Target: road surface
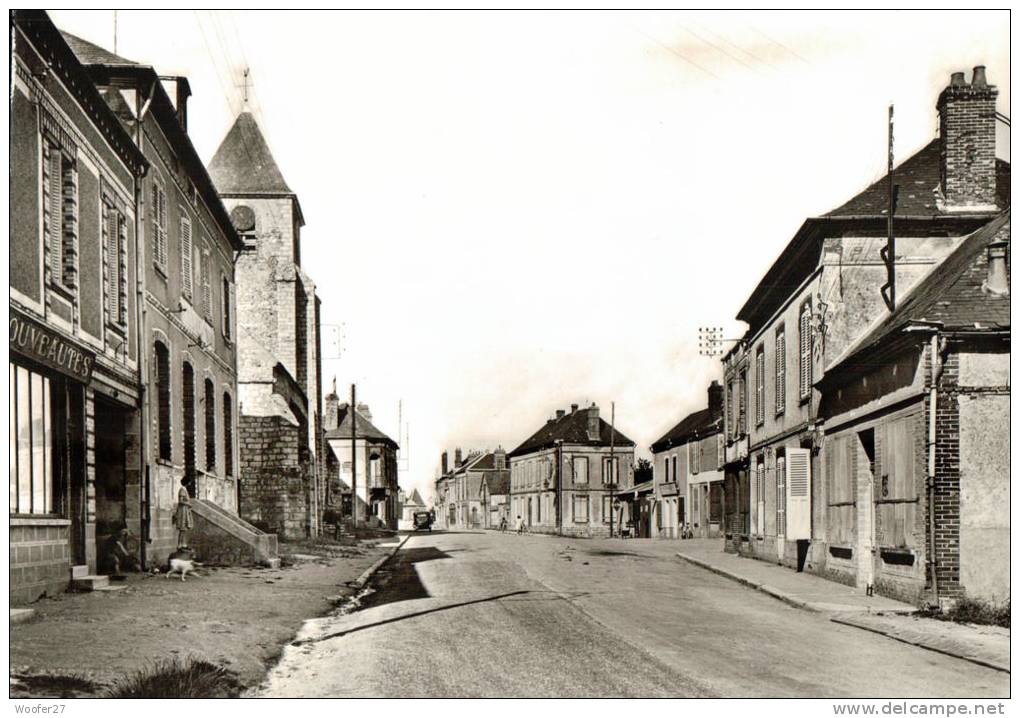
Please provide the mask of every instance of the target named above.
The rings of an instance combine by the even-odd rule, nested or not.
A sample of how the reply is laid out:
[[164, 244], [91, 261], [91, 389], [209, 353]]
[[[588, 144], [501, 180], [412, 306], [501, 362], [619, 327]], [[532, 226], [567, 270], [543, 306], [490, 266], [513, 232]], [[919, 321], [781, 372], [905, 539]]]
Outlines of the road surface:
[[620, 696], [675, 697], [1008, 696], [1009, 675], [830, 621], [823, 615], [801, 610], [675, 558], [668, 541], [581, 540], [514, 534], [439, 532], [415, 535], [373, 581], [379, 587], [356, 613], [308, 621], [257, 694], [278, 697], [599, 697]]

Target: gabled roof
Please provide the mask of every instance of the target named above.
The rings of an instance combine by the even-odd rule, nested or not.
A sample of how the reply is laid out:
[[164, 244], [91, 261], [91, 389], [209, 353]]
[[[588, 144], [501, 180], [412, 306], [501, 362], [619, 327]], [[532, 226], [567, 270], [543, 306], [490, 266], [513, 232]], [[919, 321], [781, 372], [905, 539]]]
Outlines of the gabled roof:
[[395, 441], [376, 427], [358, 411], [351, 412], [349, 403], [342, 403], [338, 408], [338, 428], [328, 430], [325, 434], [327, 439], [350, 439], [352, 415], [354, 416], [356, 439], [369, 440], [387, 444], [396, 449], [400, 447]]
[[544, 449], [553, 447], [557, 441], [567, 444], [597, 446], [608, 446], [612, 443], [621, 448], [634, 447], [636, 444], [618, 430], [612, 430], [609, 424], [600, 417], [599, 422], [600, 435], [597, 440], [588, 439], [588, 409], [577, 409], [559, 418], [550, 420], [518, 447], [508, 454], [508, 458], [520, 456]]
[[[992, 241], [1010, 241], [1010, 211], [1008, 210], [967, 237], [943, 262], [934, 268], [901, 298], [896, 310], [880, 321], [827, 370], [819, 384], [827, 384], [826, 378], [834, 377], [838, 370], [868, 364], [863, 357], [910, 324], [931, 324], [948, 331], [1008, 331], [1010, 327], [1010, 295], [996, 295], [982, 288], [988, 273], [987, 248]], [[1007, 251], [1007, 268], [1011, 252]]]
[[711, 409], [707, 408], [689, 414], [653, 444], [651, 448], [653, 453], [658, 453], [685, 443], [695, 438], [702, 438], [715, 434], [722, 430], [722, 415], [713, 415]]
[[411, 496], [407, 500], [404, 505], [406, 506], [413, 505], [417, 505], [424, 506], [426, 505], [420, 494], [417, 489], [413, 489]]
[[499, 470], [497, 471], [486, 471], [483, 477], [483, 483], [490, 495], [508, 495], [510, 492], [510, 474], [509, 470]]
[[82, 64], [127, 65], [138, 65], [139, 63], [129, 60], [110, 52], [103, 48], [65, 31], [61, 31], [62, 36]]
[[254, 194], [294, 195], [293, 191], [285, 181], [265, 138], [253, 115], [247, 111], [242, 111], [222, 141], [209, 164], [209, 173], [221, 194], [241, 195]]
[[[894, 183], [899, 186], [896, 209], [896, 216], [933, 216], [947, 213], [937, 207], [935, 200], [935, 190], [940, 184], [940, 140], [935, 138], [913, 155], [894, 168]], [[839, 217], [888, 215], [888, 173], [846, 202], [824, 216]], [[996, 158], [996, 191], [999, 207], [1010, 206], [1010, 163]]]
[[495, 452], [487, 451], [468, 456], [459, 467], [455, 467], [451, 473], [456, 474], [464, 473], [466, 471], [480, 471], [493, 470], [496, 468], [495, 461]]

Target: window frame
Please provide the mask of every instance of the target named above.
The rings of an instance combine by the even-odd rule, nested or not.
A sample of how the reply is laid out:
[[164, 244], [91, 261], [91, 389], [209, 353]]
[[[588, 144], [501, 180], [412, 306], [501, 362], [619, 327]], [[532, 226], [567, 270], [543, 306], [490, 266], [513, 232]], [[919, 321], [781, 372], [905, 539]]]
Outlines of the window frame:
[[[156, 451], [156, 460], [167, 463], [172, 462], [173, 450], [173, 405], [172, 384], [173, 362], [169, 344], [157, 338], [153, 343], [153, 382], [156, 386], [156, 421], [157, 425], [156, 440], [154, 444]], [[159, 347], [164, 348], [166, 355], [166, 362], [165, 373], [160, 371], [160, 356]], [[163, 420], [164, 407], [166, 420]]]
[[777, 453], [776, 458], [776, 534], [778, 538], [785, 538], [787, 531], [787, 489], [786, 485], [787, 481], [786, 460], [785, 453]]
[[[80, 200], [77, 160], [77, 145], [60, 126], [56, 119], [44, 109], [40, 109], [41, 145], [40, 149], [42, 169], [39, 178], [42, 194], [42, 228], [47, 278], [46, 285], [72, 302], [77, 295]], [[54, 162], [59, 163], [57, 168], [59, 188], [51, 186]], [[55, 236], [52, 204], [56, 198], [59, 203]], [[59, 276], [53, 275], [59, 268]], [[58, 197], [52, 195], [56, 189]]]
[[153, 232], [153, 266], [164, 279], [168, 277], [169, 253], [169, 224], [167, 216], [167, 199], [165, 183], [153, 173], [152, 208], [151, 212]]
[[[572, 515], [573, 523], [578, 524], [586, 524], [590, 523], [590, 497], [586, 494], [574, 494], [572, 498]], [[578, 519], [577, 507], [580, 501], [584, 507], [585, 516], [583, 520]]]
[[234, 478], [234, 439], [233, 422], [235, 414], [233, 403], [232, 394], [226, 390], [222, 394], [222, 405], [221, 410], [223, 418], [223, 456], [224, 477]]
[[[64, 382], [23, 364], [9, 361], [9, 409], [10, 427], [11, 497], [9, 512], [10, 518], [66, 518], [60, 471], [60, 455], [66, 442], [62, 433], [63, 427], [59, 417], [63, 413], [57, 404], [63, 394]], [[19, 428], [23, 419], [28, 421], [28, 451], [22, 451]], [[37, 444], [35, 436], [37, 420], [42, 424], [42, 440]], [[28, 473], [23, 472], [21, 466], [22, 456], [28, 459]], [[35, 410], [37, 387], [41, 405], [37, 417]], [[36, 471], [36, 455], [41, 456], [41, 471]], [[29, 510], [21, 510], [23, 493]], [[41, 497], [42, 510], [36, 510], [36, 500]], [[21, 389], [23, 385], [28, 389], [22, 403]], [[37, 491], [37, 481], [42, 482], [41, 491]], [[23, 480], [27, 480], [27, 490], [23, 491]], [[59, 418], [54, 421], [55, 409]]]
[[[571, 464], [573, 484], [586, 486], [590, 484], [590, 478], [589, 457], [584, 455], [580, 456], [575, 455], [571, 457]], [[579, 462], [583, 462], [584, 470], [584, 481], [578, 479], [579, 475], [577, 469]]]
[[[119, 335], [126, 338], [128, 326], [127, 307], [129, 299], [128, 292], [128, 256], [127, 217], [124, 209], [104, 183], [101, 193], [101, 239], [103, 263], [103, 308], [106, 327], [115, 329]], [[111, 233], [111, 222], [115, 227], [115, 243]]]

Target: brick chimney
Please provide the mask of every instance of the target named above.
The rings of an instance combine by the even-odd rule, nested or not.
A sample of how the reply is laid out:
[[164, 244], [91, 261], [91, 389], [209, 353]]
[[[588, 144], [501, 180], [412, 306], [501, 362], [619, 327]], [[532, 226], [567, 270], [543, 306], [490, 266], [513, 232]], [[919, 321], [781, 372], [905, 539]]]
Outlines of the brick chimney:
[[455, 450], [454, 468], [458, 468], [463, 464], [462, 455], [462, 450], [458, 446]]
[[597, 405], [593, 403], [592, 406], [587, 409], [587, 436], [589, 441], [596, 441], [600, 439], [600, 432], [599, 409]]
[[984, 66], [976, 66], [973, 71], [971, 84], [967, 84], [963, 72], [952, 73], [950, 83], [940, 94], [937, 104], [940, 132], [940, 196], [939, 209], [945, 211], [993, 211], [996, 207], [996, 170], [995, 147], [997, 87], [988, 84]]
[[717, 380], [713, 380], [708, 388], [708, 407], [710, 411], [710, 415], [713, 419], [721, 417], [723, 413], [724, 399], [724, 390]]
[[357, 405], [357, 413], [361, 415], [364, 419], [370, 422], [372, 421], [372, 415], [369, 407], [367, 404], [359, 402]]
[[449, 471], [448, 452], [444, 450], [441, 455], [441, 473], [444, 477]]
[[498, 447], [494, 453], [494, 468], [497, 470], [506, 470], [506, 452], [502, 447]]

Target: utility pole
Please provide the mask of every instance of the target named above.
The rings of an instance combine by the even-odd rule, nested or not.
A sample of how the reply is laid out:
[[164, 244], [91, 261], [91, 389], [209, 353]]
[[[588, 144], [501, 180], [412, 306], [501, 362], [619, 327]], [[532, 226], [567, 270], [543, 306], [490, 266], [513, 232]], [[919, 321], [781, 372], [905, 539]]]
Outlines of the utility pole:
[[616, 479], [615, 462], [615, 402], [611, 402], [611, 421], [610, 444], [610, 460], [609, 469], [610, 475], [609, 494], [610, 502], [609, 506], [610, 510], [610, 538], [614, 537], [614, 517], [615, 513], [614, 496], [614, 484]]
[[352, 514], [353, 524], [355, 528], [359, 525], [358, 513], [357, 480], [357, 448], [356, 443], [357, 439], [356, 424], [356, 387], [352, 382], [350, 393], [350, 406], [349, 408], [351, 420], [351, 458], [352, 476], [351, 481], [352, 503]]
[[895, 311], [896, 305], [895, 248], [894, 225], [894, 217], [897, 201], [897, 188], [894, 182], [894, 107], [890, 104], [888, 114], [888, 198], [887, 221], [887, 244], [880, 253], [887, 269], [887, 283], [881, 288], [881, 293], [886, 305], [890, 312]]

